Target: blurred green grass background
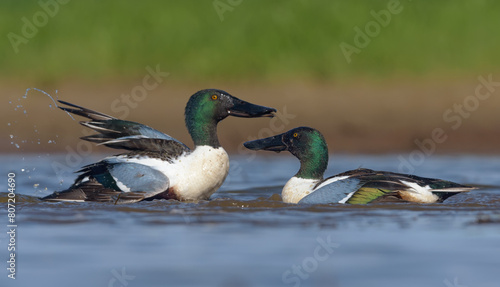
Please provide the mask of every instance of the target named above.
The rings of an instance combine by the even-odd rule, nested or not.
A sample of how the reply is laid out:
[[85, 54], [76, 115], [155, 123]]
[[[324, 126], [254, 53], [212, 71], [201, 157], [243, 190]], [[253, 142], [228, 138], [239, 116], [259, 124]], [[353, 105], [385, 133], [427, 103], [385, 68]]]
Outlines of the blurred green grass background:
[[[147, 99], [130, 107], [130, 119], [152, 126], [190, 144], [191, 140], [182, 122], [185, 103], [190, 95], [202, 88], [220, 88], [248, 101], [285, 110], [294, 115], [277, 133], [301, 125], [309, 125], [322, 131], [334, 150], [372, 153], [406, 151], [416, 149], [415, 139], [427, 139], [435, 128], [444, 128], [450, 139], [439, 145], [438, 152], [497, 152], [500, 141], [499, 89], [479, 105], [458, 130], [451, 129], [449, 123], [443, 121], [443, 113], [474, 94], [480, 76], [492, 75], [493, 81], [500, 82], [500, 36], [500, 2], [491, 0], [422, 1], [370, 0], [341, 1], [273, 0], [125, 1], [65, 0], [38, 30], [15, 48], [11, 43], [12, 35], [24, 37], [25, 22], [43, 21], [44, 11], [40, 3], [59, 3], [54, 0], [29, 1], [3, 0], [0, 4], [0, 33], [3, 38], [0, 48], [0, 89], [8, 104], [0, 105], [0, 121], [8, 124], [0, 125], [0, 131], [6, 136], [0, 139], [0, 150], [26, 151], [46, 148], [60, 151], [64, 144], [74, 146], [81, 135], [81, 128], [65, 114], [49, 107], [50, 99], [32, 90], [26, 99], [22, 98], [27, 88], [39, 88], [68, 101], [118, 117], [111, 103], [126, 105], [122, 98], [143, 82], [147, 67], [158, 67], [170, 75], [158, 87], [148, 92]], [[228, 150], [240, 149], [243, 141], [259, 136], [270, 125], [269, 121], [232, 119], [221, 123], [220, 138]], [[342, 42], [355, 46], [356, 26], [363, 30], [376, 19], [373, 15], [395, 4], [402, 12], [391, 15], [390, 23], [369, 39], [370, 43], [347, 61], [340, 47]], [[58, 135], [58, 145], [36, 144], [53, 140]], [[13, 144], [25, 141], [22, 150], [15, 148]], [[220, 14], [217, 9], [228, 9]]]
[[[496, 35], [500, 26], [500, 2], [491, 0], [459, 1], [399, 1], [403, 12], [392, 16], [391, 22], [358, 54], [352, 54], [352, 63], [347, 63], [339, 46], [342, 41], [353, 45], [355, 25], [362, 29], [373, 17], [370, 12], [385, 9], [390, 1], [359, 0], [355, 1], [278, 1], [243, 1], [223, 14], [223, 22], [214, 7], [214, 1], [78, 1], [74, 0], [60, 6], [57, 14], [48, 21], [28, 43], [20, 45], [16, 54], [7, 36], [11, 32], [22, 36], [23, 16], [33, 22], [33, 14], [42, 10], [37, 1], [3, 0], [0, 11], [0, 34], [4, 36], [0, 51], [0, 74], [4, 79], [17, 78], [51, 82], [77, 78], [81, 79], [126, 78], [142, 75], [146, 66], [160, 63], [179, 78], [191, 81], [220, 79], [235, 81], [257, 80], [266, 81], [303, 79], [324, 81], [333, 79], [372, 78], [448, 75], [457, 76], [498, 69], [500, 61], [500, 38]], [[219, 0], [227, 5], [232, 2]]]

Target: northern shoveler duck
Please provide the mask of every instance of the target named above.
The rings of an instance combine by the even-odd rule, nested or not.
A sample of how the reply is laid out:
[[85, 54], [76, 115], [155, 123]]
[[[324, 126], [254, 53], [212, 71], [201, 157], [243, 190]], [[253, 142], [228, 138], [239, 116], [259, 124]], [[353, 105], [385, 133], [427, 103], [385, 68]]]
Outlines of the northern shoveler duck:
[[420, 177], [412, 175], [366, 169], [358, 169], [349, 171], [324, 179], [323, 176], [328, 164], [328, 150], [326, 142], [323, 136], [318, 130], [307, 127], [299, 127], [278, 135], [244, 143], [245, 147], [252, 150], [265, 150], [279, 152], [287, 150], [300, 160], [300, 168], [297, 174], [288, 181], [282, 191], [282, 200], [287, 203], [323, 204], [328, 203], [364, 204], [372, 202], [391, 200], [400, 200], [421, 203], [428, 203], [441, 202], [447, 198], [458, 193], [469, 191], [476, 188], [444, 180]]
[[99, 133], [81, 138], [82, 139], [112, 148], [129, 150], [129, 152], [105, 158], [99, 162], [85, 166], [77, 172], [81, 173], [69, 189], [46, 196], [42, 200], [55, 201], [99, 201], [121, 203], [137, 202], [146, 199], [174, 199], [182, 201], [194, 201], [208, 199], [224, 182], [229, 170], [229, 161], [227, 153], [220, 145], [217, 135], [217, 123], [228, 116], [243, 117], [272, 117], [276, 109], [252, 104], [239, 99], [222, 90], [206, 89], [193, 94], [187, 104], [185, 111], [185, 123], [195, 145], [194, 150], [172, 137], [143, 124], [118, 119], [111, 116], [63, 101], [58, 101], [69, 107], [58, 107], [67, 112], [88, 118], [90, 121], [79, 123]]

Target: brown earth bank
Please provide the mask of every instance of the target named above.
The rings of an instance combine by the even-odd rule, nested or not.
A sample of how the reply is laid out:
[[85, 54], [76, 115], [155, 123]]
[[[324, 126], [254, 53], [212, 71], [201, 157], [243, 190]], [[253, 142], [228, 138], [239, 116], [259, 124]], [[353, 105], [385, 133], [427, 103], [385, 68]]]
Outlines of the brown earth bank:
[[[36, 90], [25, 91], [29, 88], [38, 88], [57, 98], [121, 118], [146, 124], [193, 146], [184, 124], [184, 109], [189, 96], [198, 90], [206, 88], [217, 88], [225, 90], [235, 96], [253, 103], [274, 107], [279, 111], [275, 118], [246, 119], [230, 118], [220, 123], [218, 130], [221, 143], [230, 152], [242, 152], [242, 142], [279, 133], [298, 126], [309, 126], [320, 130], [328, 140], [330, 152], [353, 153], [376, 153], [409, 152], [413, 150], [442, 153], [500, 153], [500, 74], [485, 74], [456, 79], [395, 79], [374, 81], [362, 79], [348, 82], [308, 82], [296, 81], [272, 83], [252, 82], [229, 83], [219, 82], [189, 84], [169, 77], [150, 90], [141, 89], [142, 79], [95, 82], [67, 81], [62, 83], [36, 84], [17, 81], [1, 82], [2, 99], [0, 152], [7, 153], [40, 152], [65, 152], [69, 149], [84, 148], [78, 137], [90, 134], [88, 130], [77, 123], [84, 119], [76, 116], [74, 120], [67, 114], [57, 109], [49, 97]], [[106, 150], [93, 147], [97, 152]]]

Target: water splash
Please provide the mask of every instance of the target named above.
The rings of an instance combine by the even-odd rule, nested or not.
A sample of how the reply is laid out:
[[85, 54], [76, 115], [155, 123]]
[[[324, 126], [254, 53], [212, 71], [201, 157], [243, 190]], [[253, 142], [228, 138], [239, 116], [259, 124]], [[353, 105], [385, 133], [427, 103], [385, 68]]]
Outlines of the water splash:
[[[34, 90], [42, 93], [43, 94], [47, 95], [52, 101], [55, 105], [57, 108], [57, 104], [53, 97], [48, 93], [40, 89], [36, 88], [27, 88], [25, 94], [21, 97], [25, 99], [26, 99], [29, 91], [32, 90]], [[56, 96], [57, 94], [57, 89], [56, 91]], [[56, 98], [57, 100], [57, 95]]]
[[[53, 103], [55, 107], [59, 107], [57, 104], [56, 100], [54, 100], [54, 97], [48, 93], [40, 89], [36, 88], [27, 88], [25, 93], [23, 97], [24, 98], [26, 99], [29, 91], [32, 90], [37, 91], [49, 97]], [[70, 113], [66, 112], [75, 122], [76, 120]], [[58, 91], [59, 90], [55, 90], [56, 96], [57, 101], [58, 99], [57, 95]], [[49, 106], [51, 108], [55, 108], [50, 103]]]
[[[14, 99], [8, 102], [12, 105], [14, 111], [21, 111], [27, 118], [29, 114], [28, 110], [23, 101], [28, 99], [28, 94], [33, 91], [38, 92], [49, 97], [50, 101], [48, 105], [52, 110], [58, 107], [56, 100], [58, 100], [57, 94], [59, 90], [55, 90], [55, 96], [53, 96], [49, 93], [41, 89], [35, 88], [27, 88], [25, 92], [21, 97], [17, 98], [17, 104]], [[40, 145], [43, 143], [40, 138], [32, 140], [20, 140], [17, 136], [11, 135], [10, 138], [15, 140], [11, 141], [11, 144], [15, 146], [18, 149], [20, 149], [22, 145], [28, 143]], [[36, 123], [33, 127], [34, 134], [41, 134]], [[14, 121], [6, 124], [10, 127], [15, 127], [18, 121]], [[55, 144], [57, 142], [54, 140], [50, 140], [49, 143]], [[68, 115], [74, 120], [76, 120], [69, 113]]]

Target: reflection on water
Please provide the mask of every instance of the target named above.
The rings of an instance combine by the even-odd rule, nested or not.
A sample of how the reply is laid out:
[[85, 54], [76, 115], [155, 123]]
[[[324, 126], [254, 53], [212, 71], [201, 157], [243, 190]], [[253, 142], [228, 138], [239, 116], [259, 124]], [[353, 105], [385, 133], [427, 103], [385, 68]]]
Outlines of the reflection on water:
[[[363, 206], [340, 205], [296, 206], [282, 203], [279, 195], [282, 185], [298, 170], [298, 163], [291, 156], [277, 156], [250, 158], [233, 156], [230, 178], [209, 202], [185, 203], [170, 201], [141, 202], [129, 205], [114, 205], [103, 203], [42, 203], [36, 198], [67, 187], [75, 177], [71, 170], [55, 173], [52, 162], [64, 162], [64, 156], [26, 156], [3, 156], [1, 168], [6, 180], [8, 171], [16, 172], [17, 188], [18, 252], [18, 272], [16, 281], [8, 279], [5, 270], [0, 275], [0, 286], [35, 286], [42, 282], [48, 286], [324, 286], [438, 286], [497, 286], [500, 281], [498, 270], [500, 253], [500, 157], [440, 156], [430, 158], [415, 170], [417, 175], [442, 178], [462, 183], [484, 185], [488, 188], [454, 196], [442, 204], [421, 205], [408, 203], [374, 204]], [[360, 167], [397, 171], [398, 155], [374, 156], [342, 156], [333, 156], [327, 175]], [[6, 231], [0, 234], [0, 254], [3, 259], [8, 257]], [[6, 228], [6, 193], [0, 193], [3, 220], [2, 231]], [[86, 159], [83, 164], [94, 161], [100, 157]]]

